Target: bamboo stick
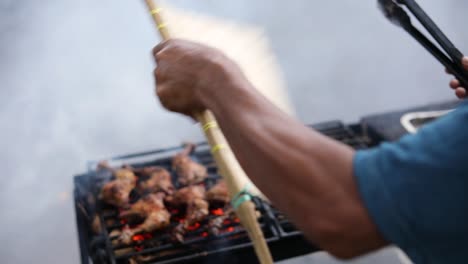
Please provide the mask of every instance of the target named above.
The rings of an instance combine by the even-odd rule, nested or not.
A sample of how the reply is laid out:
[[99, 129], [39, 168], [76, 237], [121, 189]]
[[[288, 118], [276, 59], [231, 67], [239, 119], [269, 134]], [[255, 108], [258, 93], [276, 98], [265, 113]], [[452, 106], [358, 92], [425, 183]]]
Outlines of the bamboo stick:
[[[206, 137], [209, 144], [212, 148], [212, 152], [216, 163], [222, 176], [225, 180], [232, 197], [242, 191], [244, 187], [237, 177], [245, 176], [245, 173], [235, 157], [215, 119], [214, 115], [208, 110], [202, 113], [196, 114], [195, 117], [200, 123], [203, 128]], [[258, 258], [261, 264], [272, 264], [273, 260], [267, 244], [260, 226], [258, 222], [254, 204], [250, 201], [242, 203], [237, 209], [236, 212], [243, 226], [247, 231], [252, 242]], [[171, 37], [167, 26], [164, 21], [160, 13], [160, 10], [153, 0], [145, 0], [147, 6], [150, 11], [162, 38], [167, 41]]]

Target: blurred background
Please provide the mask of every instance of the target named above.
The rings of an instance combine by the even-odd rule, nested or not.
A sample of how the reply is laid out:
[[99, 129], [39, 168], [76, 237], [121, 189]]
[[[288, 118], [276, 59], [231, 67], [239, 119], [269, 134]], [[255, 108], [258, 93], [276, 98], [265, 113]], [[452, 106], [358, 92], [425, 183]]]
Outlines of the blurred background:
[[[87, 160], [175, 145], [187, 140], [203, 140], [199, 128], [186, 118], [164, 111], [154, 97], [153, 66], [150, 51], [159, 40], [142, 1], [114, 0], [91, 1], [45, 0], [0, 0], [0, 132], [0, 159], [2, 170], [0, 189], [0, 258], [2, 263], [79, 263], [79, 255], [72, 197], [72, 176], [86, 170]], [[308, 124], [335, 119], [353, 122], [366, 115], [455, 98], [448, 87], [449, 77], [445, 75], [440, 64], [403, 31], [389, 23], [377, 9], [375, 0], [360, 1], [350, 0], [322, 1], [299, 0], [281, 1], [253, 0], [173, 0], [174, 5], [222, 18], [264, 27], [283, 70], [292, 102], [301, 121]], [[455, 0], [419, 0], [423, 7], [462, 51], [468, 52], [468, 32], [466, 25], [468, 2]], [[393, 251], [385, 251], [380, 254], [357, 260], [352, 263], [399, 263]], [[296, 263], [337, 263], [323, 253], [291, 262]]]

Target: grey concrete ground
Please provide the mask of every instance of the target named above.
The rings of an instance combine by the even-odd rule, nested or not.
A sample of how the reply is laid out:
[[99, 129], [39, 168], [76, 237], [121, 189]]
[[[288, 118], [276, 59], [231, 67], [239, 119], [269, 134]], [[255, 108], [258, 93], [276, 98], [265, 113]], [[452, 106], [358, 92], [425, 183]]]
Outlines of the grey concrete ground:
[[[188, 120], [163, 111], [153, 98], [152, 62], [148, 52], [157, 41], [153, 27], [140, 1], [116, 0], [90, 1], [49, 0], [35, 1], [0, 0], [0, 161], [2, 172], [0, 190], [0, 262], [5, 263], [78, 263], [79, 259], [71, 192], [73, 175], [84, 170], [86, 160], [178, 144], [183, 140], [198, 140], [202, 138], [197, 127]], [[377, 9], [375, 0], [360, 1], [350, 0], [322, 1], [293, 0], [289, 1], [245, 0], [232, 1], [204, 0], [180, 0], [173, 3], [207, 13], [265, 26], [286, 75], [290, 93], [300, 119], [306, 123], [335, 119], [355, 122], [362, 115], [452, 98], [447, 86], [449, 78], [444, 75], [440, 65], [403, 32], [386, 22]], [[449, 0], [420, 0], [420, 2], [460, 48], [468, 53], [468, 31], [466, 27], [467, 1]], [[351, 263], [398, 263], [393, 252], [386, 251], [378, 255]], [[322, 254], [290, 262], [337, 263]]]

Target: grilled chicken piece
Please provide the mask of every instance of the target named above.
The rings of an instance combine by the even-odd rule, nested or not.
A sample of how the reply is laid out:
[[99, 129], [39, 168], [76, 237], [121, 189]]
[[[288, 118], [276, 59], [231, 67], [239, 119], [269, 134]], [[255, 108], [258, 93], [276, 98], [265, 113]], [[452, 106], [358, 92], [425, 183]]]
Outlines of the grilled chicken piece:
[[172, 196], [167, 196], [166, 201], [176, 206], [181, 206], [186, 205], [190, 202], [196, 199], [205, 199], [205, 188], [202, 186], [196, 185], [191, 186], [185, 187], [176, 191]]
[[170, 173], [166, 169], [159, 167], [148, 167], [141, 170], [141, 174], [145, 176], [149, 176], [147, 180], [143, 181], [139, 184], [139, 189], [143, 191], [158, 192], [162, 191], [169, 195], [173, 193], [175, 189], [172, 183]]
[[196, 199], [188, 203], [187, 208], [186, 218], [184, 223], [186, 227], [193, 225], [198, 222], [202, 221], [208, 214], [209, 216], [209, 203], [206, 201], [202, 199]]
[[172, 161], [172, 165], [178, 176], [179, 183], [185, 186], [194, 184], [199, 183], [205, 180], [208, 176], [207, 169], [202, 165], [192, 160], [189, 156], [191, 152], [195, 149], [195, 144], [186, 144], [186, 148], [182, 152], [175, 155]]
[[150, 194], [142, 198], [135, 203], [131, 205], [131, 207], [127, 210], [121, 212], [120, 215], [122, 217], [126, 217], [130, 215], [138, 215], [142, 217], [145, 217], [151, 213], [151, 212], [156, 211], [163, 209], [165, 209], [164, 201], [165, 195], [164, 193], [157, 193], [155, 194]]
[[205, 191], [204, 187], [200, 186], [190, 186], [181, 189], [176, 192], [172, 197], [168, 197], [167, 200], [170, 203], [177, 206], [187, 206], [186, 212], [185, 221], [174, 228], [173, 232], [173, 236], [175, 240], [181, 242], [184, 240], [183, 236], [189, 228], [191, 226], [198, 222], [204, 220], [209, 214], [209, 205], [205, 198]]
[[113, 170], [113, 173], [116, 179], [109, 182], [104, 185], [101, 190], [100, 198], [104, 201], [115, 206], [119, 207], [123, 207], [127, 205], [129, 201], [130, 192], [134, 189], [136, 184], [137, 178], [131, 169], [124, 168], [124, 169]]
[[152, 232], [166, 227], [169, 226], [170, 222], [170, 218], [171, 216], [169, 212], [165, 209], [159, 209], [161, 210], [154, 211], [147, 215], [147, 216], [144, 222], [140, 225], [135, 228], [131, 229], [130, 229], [134, 235], [135, 234], [143, 232]]
[[226, 183], [224, 180], [220, 180], [217, 184], [210, 189], [206, 194], [206, 197], [209, 202], [216, 202], [229, 203], [231, 198], [230, 197]]
[[163, 201], [166, 194], [160, 193], [155, 194], [151, 194], [144, 197], [134, 204], [132, 205], [130, 209], [121, 213], [121, 217], [125, 217], [131, 215], [138, 215], [145, 218], [144, 222], [138, 226], [134, 228], [125, 228], [120, 235], [118, 241], [128, 245], [132, 242], [132, 238], [135, 234], [143, 232], [151, 232], [167, 227], [170, 223], [170, 213], [166, 209]]

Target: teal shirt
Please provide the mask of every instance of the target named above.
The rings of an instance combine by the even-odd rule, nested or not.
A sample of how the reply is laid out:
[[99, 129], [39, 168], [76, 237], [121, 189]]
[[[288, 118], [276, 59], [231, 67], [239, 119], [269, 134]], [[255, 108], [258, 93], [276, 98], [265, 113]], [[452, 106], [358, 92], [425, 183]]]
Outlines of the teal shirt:
[[359, 151], [354, 158], [354, 173], [357, 181], [360, 194], [373, 220], [385, 238], [405, 251], [416, 264], [425, 263], [468, 263], [468, 102], [464, 102], [454, 111], [442, 118], [422, 128], [418, 134], [405, 136], [397, 143], [385, 143], [374, 149]]

